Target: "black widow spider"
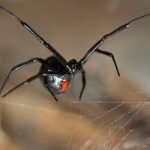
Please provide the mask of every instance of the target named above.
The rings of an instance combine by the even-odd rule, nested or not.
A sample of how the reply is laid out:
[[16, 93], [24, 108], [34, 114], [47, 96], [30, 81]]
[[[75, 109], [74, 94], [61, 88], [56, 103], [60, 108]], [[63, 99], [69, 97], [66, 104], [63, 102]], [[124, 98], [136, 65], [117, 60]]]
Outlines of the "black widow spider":
[[145, 14], [130, 21], [122, 25], [111, 32], [105, 35], [98, 41], [86, 52], [84, 56], [79, 62], [75, 59], [71, 59], [68, 63], [66, 60], [61, 54], [56, 51], [54, 47], [53, 47], [38, 34], [33, 28], [10, 11], [2, 6], [0, 6], [1, 11], [2, 10], [14, 18], [42, 44], [51, 52], [53, 53], [53, 55], [44, 60], [40, 58], [33, 58], [28, 61], [22, 63], [15, 66], [11, 69], [4, 82], [0, 90], [0, 95], [11, 75], [16, 71], [26, 66], [37, 62], [41, 64], [41, 67], [39, 73], [31, 77], [18, 85], [3, 95], [3, 97], [4, 97], [19, 87], [26, 83], [28, 83], [40, 77], [44, 84], [44, 85], [48, 90], [56, 101], [58, 101], [58, 100], [55, 95], [61, 94], [61, 93], [65, 92], [67, 88], [75, 74], [76, 74], [81, 71], [82, 75], [82, 88], [80, 94], [79, 99], [81, 99], [83, 93], [86, 85], [86, 81], [85, 72], [83, 68], [83, 66], [94, 52], [95, 52], [111, 57], [115, 66], [119, 77], [120, 75], [119, 70], [116, 63], [115, 59], [112, 53], [99, 49], [99, 48], [104, 42], [106, 40], [111, 37], [115, 34], [123, 30], [128, 28], [132, 23], [140, 19], [150, 15], [150, 13]]

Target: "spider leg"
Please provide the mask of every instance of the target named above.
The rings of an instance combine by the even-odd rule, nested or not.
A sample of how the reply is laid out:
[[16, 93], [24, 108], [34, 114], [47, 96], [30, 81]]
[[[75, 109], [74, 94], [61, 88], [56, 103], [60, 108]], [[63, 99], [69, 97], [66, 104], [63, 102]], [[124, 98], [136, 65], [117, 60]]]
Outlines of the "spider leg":
[[49, 87], [47, 88], [48, 90], [56, 101], [58, 102], [58, 100], [55, 95]]
[[27, 83], [29, 83], [38, 78], [41, 74], [42, 73], [39, 73], [35, 75], [22, 82], [13, 88], [3, 95], [2, 96], [2, 97], [6, 97], [7, 95], [11, 93], [18, 88]]
[[81, 100], [82, 95], [86, 86], [86, 74], [83, 68], [82, 70], [82, 88], [80, 93], [79, 100]]
[[120, 75], [120, 73], [116, 62], [115, 58], [113, 54], [109, 52], [98, 49], [96, 49], [96, 52], [103, 54], [112, 58], [113, 61], [117, 72], [118, 74], [119, 77]]
[[31, 26], [22, 20], [12, 12], [4, 7], [0, 5], [0, 9], [4, 11], [6, 13], [13, 17], [15, 19], [28, 31], [42, 44], [49, 50], [53, 53], [60, 63], [65, 67], [66, 67], [66, 68], [70, 73], [71, 71], [70, 67], [69, 67], [67, 62], [62, 55], [59, 54], [56, 49], [55, 49], [46, 41], [45, 40], [45, 39], [38, 34]]
[[[58, 100], [54, 93], [51, 89], [48, 82], [47, 83], [47, 78], [45, 81], [44, 77], [42, 80], [44, 81], [43, 84], [45, 87], [50, 93], [54, 99], [55, 100], [58, 102]], [[42, 76], [48, 76], [50, 74], [57, 74], [59, 73], [54, 71], [50, 70], [52, 71], [49, 70], [49, 72], [43, 72], [42, 70]]]
[[44, 60], [40, 58], [34, 58], [30, 59], [30, 60], [17, 65], [12, 68], [6, 78], [0, 90], [0, 94], [1, 94], [3, 90], [6, 85], [6, 84], [11, 76], [12, 76], [13, 73], [18, 70], [27, 66], [28, 65], [32, 64], [36, 62], [38, 62], [42, 64], [44, 63]]
[[150, 13], [148, 13], [139, 17], [135, 18], [132, 20], [120, 26], [111, 32], [105, 35], [98, 41], [88, 50], [84, 56], [79, 62], [79, 63], [83, 65], [84, 64], [85, 64], [90, 57], [97, 49], [97, 48], [101, 46], [105, 41], [106, 40], [110, 38], [117, 33], [118, 33], [130, 27], [130, 25], [138, 20], [139, 20], [145, 17], [150, 16]]

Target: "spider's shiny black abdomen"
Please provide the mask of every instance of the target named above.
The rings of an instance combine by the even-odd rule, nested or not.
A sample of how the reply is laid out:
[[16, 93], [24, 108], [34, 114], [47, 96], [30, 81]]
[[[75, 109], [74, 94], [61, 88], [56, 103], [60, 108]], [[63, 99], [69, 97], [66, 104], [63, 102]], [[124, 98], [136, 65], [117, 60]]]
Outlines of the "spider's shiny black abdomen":
[[52, 92], [58, 95], [59, 94], [64, 93], [67, 88], [70, 82], [71, 78], [65, 67], [58, 61], [56, 57], [52, 56], [48, 57], [45, 61], [45, 62], [41, 67], [40, 71], [42, 72], [41, 79], [44, 85], [49, 91], [52, 90]]
[[65, 73], [63, 74], [67, 73], [67, 71], [65, 67], [59, 62], [55, 56], [51, 56], [49, 57], [45, 60], [45, 64], [41, 66], [41, 71], [46, 73], [48, 72], [59, 73], [63, 73], [61, 74]]

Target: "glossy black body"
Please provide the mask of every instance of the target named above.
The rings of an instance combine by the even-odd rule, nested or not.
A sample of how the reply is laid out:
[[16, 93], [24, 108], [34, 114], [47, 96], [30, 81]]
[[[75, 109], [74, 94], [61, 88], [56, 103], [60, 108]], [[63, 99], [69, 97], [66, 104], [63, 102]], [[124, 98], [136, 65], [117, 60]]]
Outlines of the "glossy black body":
[[40, 78], [43, 83], [43, 84], [48, 90], [49, 91], [51, 90], [53, 93], [59, 95], [57, 94], [61, 94], [64, 93], [59, 90], [63, 87], [61, 87], [61, 82], [64, 81], [68, 80], [69, 84], [71, 81], [71, 76], [69, 71], [68, 73], [68, 70], [59, 62], [55, 56], [51, 56], [47, 58], [41, 66], [40, 70], [41, 74]]
[[48, 57], [46, 60], [45, 58], [44, 65], [41, 66], [41, 72], [46, 72], [44, 73], [50, 72], [48, 73], [52, 72], [56, 73], [60, 73], [64, 74], [69, 73], [67, 69], [59, 62], [55, 56], [52, 56]]
[[13, 13], [4, 7], [0, 5], [0, 10], [1, 10], [11, 16], [15, 19], [41, 43], [41, 44], [53, 54], [53, 56], [49, 57], [45, 60], [41, 58], [33, 58], [27, 61], [17, 65], [12, 68], [6, 78], [0, 90], [0, 95], [11, 75], [16, 71], [26, 66], [37, 62], [41, 64], [41, 67], [39, 72], [35, 75], [24, 81], [3, 95], [3, 97], [7, 95], [19, 87], [26, 83], [28, 83], [36, 79], [37, 78], [41, 78], [42, 81], [44, 85], [48, 90], [56, 101], [58, 101], [58, 100], [55, 95], [61, 94], [66, 90], [69, 84], [71, 84], [71, 80], [74, 76], [76, 74], [79, 72], [82, 76], [82, 86], [79, 98], [81, 99], [83, 93], [86, 85], [86, 75], [83, 66], [88, 60], [92, 55], [94, 52], [105, 55], [106, 56], [111, 57], [115, 66], [115, 67], [119, 77], [120, 73], [116, 62], [114, 57], [112, 53], [99, 49], [100, 46], [108, 39], [117, 33], [128, 28], [131, 24], [138, 20], [150, 15], [150, 13], [145, 14], [130, 21], [120, 26], [111, 32], [105, 35], [92, 46], [85, 54], [81, 59], [82, 60], [78, 61], [75, 59], [73, 59], [68, 62], [66, 60], [56, 49], [43, 38], [28, 24], [22, 20]]

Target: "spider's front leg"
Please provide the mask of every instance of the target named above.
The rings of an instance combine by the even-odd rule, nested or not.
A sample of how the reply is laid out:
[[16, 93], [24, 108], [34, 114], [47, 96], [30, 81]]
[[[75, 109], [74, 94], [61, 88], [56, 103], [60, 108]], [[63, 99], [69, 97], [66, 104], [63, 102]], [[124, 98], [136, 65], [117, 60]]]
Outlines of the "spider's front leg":
[[6, 78], [0, 90], [0, 94], [1, 94], [3, 90], [6, 85], [6, 84], [11, 76], [12, 76], [13, 73], [18, 70], [27, 66], [28, 65], [32, 64], [36, 62], [38, 62], [42, 64], [44, 64], [45, 61], [43, 59], [39, 58], [34, 58], [30, 59], [30, 60], [17, 65], [12, 68]]
[[119, 77], [120, 75], [120, 73], [116, 62], [113, 54], [109, 52], [98, 49], [96, 49], [95, 52], [97, 52], [107, 56], [111, 57], [113, 61], [116, 68], [116, 70], [118, 74]]

